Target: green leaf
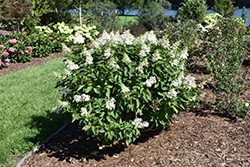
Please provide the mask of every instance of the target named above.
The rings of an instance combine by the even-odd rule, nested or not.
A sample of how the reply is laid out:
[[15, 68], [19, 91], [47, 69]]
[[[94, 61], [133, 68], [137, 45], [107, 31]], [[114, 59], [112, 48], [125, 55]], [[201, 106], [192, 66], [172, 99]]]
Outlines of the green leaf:
[[89, 93], [93, 88], [92, 86], [88, 86], [85, 90], [85, 93]]
[[95, 88], [93, 89], [96, 94], [100, 94], [101, 93], [100, 90], [101, 89]]
[[84, 131], [88, 131], [91, 127], [90, 125], [86, 125], [82, 128]]

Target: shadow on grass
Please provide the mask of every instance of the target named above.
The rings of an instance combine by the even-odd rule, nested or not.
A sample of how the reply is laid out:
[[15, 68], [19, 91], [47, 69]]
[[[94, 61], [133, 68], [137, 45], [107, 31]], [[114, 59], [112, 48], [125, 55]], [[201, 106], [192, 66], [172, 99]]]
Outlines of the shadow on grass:
[[26, 138], [25, 140], [29, 141], [37, 145], [38, 144], [42, 142], [47, 138], [50, 136], [64, 125], [67, 123], [71, 122], [72, 118], [68, 113], [61, 114], [57, 114], [51, 111], [47, 110], [45, 116], [32, 116], [31, 118], [32, 120], [26, 124], [27, 127], [33, 130], [38, 131], [37, 135], [33, 137]]

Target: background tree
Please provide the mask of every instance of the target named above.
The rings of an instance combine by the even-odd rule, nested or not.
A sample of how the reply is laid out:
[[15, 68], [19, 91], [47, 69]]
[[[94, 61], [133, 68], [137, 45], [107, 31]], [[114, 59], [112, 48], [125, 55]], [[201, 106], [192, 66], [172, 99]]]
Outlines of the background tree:
[[249, 16], [248, 17], [247, 11], [245, 7], [245, 5], [242, 10], [242, 14], [241, 17], [244, 21], [244, 23], [246, 23]]
[[30, 13], [31, 11], [31, 2], [25, 2], [22, 0], [0, 0], [1, 7], [2, 11], [0, 11], [0, 16], [3, 20], [12, 22], [10, 23], [14, 25], [16, 24], [17, 26], [17, 32], [20, 32], [20, 25], [21, 21], [25, 20], [26, 18], [26, 14]]
[[191, 19], [201, 23], [202, 22], [204, 18], [207, 13], [208, 6], [207, 8], [206, 1], [204, 0], [184, 0], [184, 2], [182, 2], [180, 7], [178, 8], [177, 12], [176, 17], [181, 20], [186, 20]]
[[214, 2], [214, 6], [212, 8], [213, 11], [217, 12], [223, 16], [224, 17], [230, 17], [234, 15], [235, 14], [235, 10], [239, 8], [238, 7], [234, 7], [234, 1], [232, 0], [215, 0]]

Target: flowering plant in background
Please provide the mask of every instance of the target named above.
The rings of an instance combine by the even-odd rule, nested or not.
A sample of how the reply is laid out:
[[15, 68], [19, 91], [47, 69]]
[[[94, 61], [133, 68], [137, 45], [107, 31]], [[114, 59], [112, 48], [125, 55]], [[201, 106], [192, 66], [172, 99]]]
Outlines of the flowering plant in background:
[[[63, 95], [61, 101], [68, 103], [67, 107], [59, 106], [60, 110], [72, 113], [73, 120], [79, 120], [81, 125], [84, 125], [83, 129], [89, 134], [96, 136], [105, 143], [112, 144], [114, 140], [118, 140], [122, 144], [128, 145], [141, 135], [142, 132], [149, 131], [156, 128], [164, 127], [173, 120], [173, 114], [177, 114], [181, 111], [198, 104], [200, 97], [200, 92], [195, 82], [195, 78], [191, 76], [184, 76], [185, 68], [185, 63], [188, 56], [187, 49], [180, 50], [178, 43], [170, 45], [166, 38], [157, 39], [153, 32], [149, 32], [137, 39], [127, 31], [122, 34], [112, 32], [109, 34], [104, 31], [103, 36], [92, 42], [92, 46], [75, 45], [69, 54], [66, 63], [66, 74], [57, 76], [60, 80], [57, 86], [68, 92], [62, 91]], [[170, 63], [177, 61], [179, 63]]]
[[6, 41], [0, 45], [0, 52], [1, 56], [0, 57], [2, 64], [3, 66], [3, 64], [7, 66], [8, 66], [10, 62], [25, 62], [31, 60], [31, 56], [32, 48], [31, 46], [26, 46], [25, 42], [20, 41], [23, 39], [18, 39], [12, 36], [9, 36], [10, 39], [6, 38], [1, 41]]

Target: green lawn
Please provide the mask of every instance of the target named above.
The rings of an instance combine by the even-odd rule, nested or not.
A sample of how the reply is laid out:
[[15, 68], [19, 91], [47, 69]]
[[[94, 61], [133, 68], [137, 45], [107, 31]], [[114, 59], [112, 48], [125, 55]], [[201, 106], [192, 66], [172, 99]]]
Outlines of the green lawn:
[[119, 22], [118, 29], [120, 30], [123, 25], [126, 24], [124, 25], [129, 25], [130, 22], [130, 24], [133, 23], [138, 23], [137, 19], [136, 21], [136, 16], [119, 16]]
[[58, 101], [61, 97], [61, 93], [58, 88], [55, 88], [57, 81], [53, 71], [60, 73], [64, 71], [63, 57], [59, 59], [52, 60], [42, 65], [30, 68], [5, 76], [0, 77], [0, 150], [0, 166], [12, 166], [16, 164], [18, 160], [30, 151], [37, 145], [48, 137], [67, 122], [65, 116], [56, 114], [53, 111], [53, 107], [59, 105]]

